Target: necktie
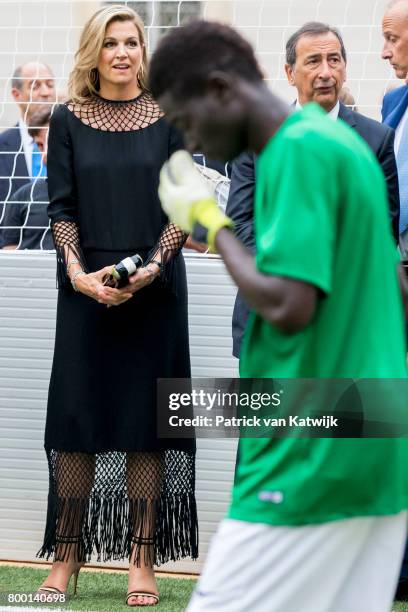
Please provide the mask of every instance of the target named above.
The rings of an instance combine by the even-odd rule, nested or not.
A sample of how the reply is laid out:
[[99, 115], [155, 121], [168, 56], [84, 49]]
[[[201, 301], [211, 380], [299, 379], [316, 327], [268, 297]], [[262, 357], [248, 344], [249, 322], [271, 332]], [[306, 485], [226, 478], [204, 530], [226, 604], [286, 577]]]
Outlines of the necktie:
[[32, 177], [35, 178], [39, 176], [46, 177], [46, 168], [42, 161], [42, 155], [36, 143], [33, 143], [32, 152]]
[[400, 203], [400, 212], [399, 231], [401, 235], [408, 227], [408, 120], [406, 120], [404, 125], [399, 148], [397, 155], [397, 162], [399, 183]]

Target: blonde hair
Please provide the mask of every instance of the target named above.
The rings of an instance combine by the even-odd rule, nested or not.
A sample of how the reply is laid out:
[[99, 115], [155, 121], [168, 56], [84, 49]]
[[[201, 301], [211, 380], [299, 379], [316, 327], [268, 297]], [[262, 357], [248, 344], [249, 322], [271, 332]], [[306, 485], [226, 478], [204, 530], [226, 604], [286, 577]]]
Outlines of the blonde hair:
[[108, 24], [117, 21], [131, 21], [138, 29], [139, 41], [142, 47], [142, 61], [138, 76], [138, 84], [142, 90], [147, 90], [147, 54], [145, 40], [144, 24], [138, 14], [130, 8], [118, 5], [113, 5], [98, 10], [87, 22], [82, 31], [79, 43], [79, 48], [75, 55], [75, 63], [69, 79], [68, 89], [70, 99], [74, 102], [81, 103], [86, 101], [89, 97], [98, 93], [99, 89], [99, 75], [96, 67]]

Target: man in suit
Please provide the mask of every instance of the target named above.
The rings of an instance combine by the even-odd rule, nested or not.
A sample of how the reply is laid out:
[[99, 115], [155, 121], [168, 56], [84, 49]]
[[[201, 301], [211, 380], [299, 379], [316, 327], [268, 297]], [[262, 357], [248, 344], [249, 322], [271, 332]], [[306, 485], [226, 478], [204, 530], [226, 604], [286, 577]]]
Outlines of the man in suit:
[[[382, 167], [387, 185], [390, 216], [394, 238], [398, 240], [399, 206], [398, 183], [397, 169], [394, 152], [394, 130], [360, 114], [349, 109], [339, 101], [339, 95], [346, 78], [346, 53], [342, 37], [336, 29], [318, 22], [311, 22], [304, 25], [291, 36], [286, 45], [286, 61], [285, 70], [289, 83], [297, 89], [296, 109], [301, 109], [307, 102], [316, 102], [335, 120], [339, 118], [347, 123], [360, 134], [373, 151]], [[253, 202], [255, 179], [255, 156], [244, 153], [233, 165], [229, 198], [226, 212], [234, 221], [237, 235], [250, 249], [255, 250], [253, 227]], [[249, 310], [238, 292], [234, 310], [232, 328], [234, 356], [239, 357], [240, 348]]]
[[[0, 135], [0, 225], [3, 221], [7, 202], [15, 191], [29, 181], [30, 177], [44, 175], [46, 169], [41, 163], [41, 154], [28, 132], [27, 126], [33, 113], [43, 104], [48, 105], [55, 103], [55, 87], [53, 75], [49, 67], [41, 63], [30, 62], [17, 68], [13, 74], [11, 94], [14, 100], [19, 107], [20, 118], [17, 124]], [[0, 247], [3, 246], [2, 233], [0, 231]]]
[[[382, 112], [383, 122], [396, 130], [395, 143], [395, 151], [398, 168], [400, 193], [401, 211], [399, 229], [399, 243], [402, 257], [408, 260], [408, 120], [408, 88], [407, 83], [388, 93], [384, 98]], [[406, 80], [408, 72], [408, 0], [397, 0], [390, 4], [384, 16], [383, 25], [384, 44], [382, 54], [382, 58], [389, 61], [395, 72], [396, 77]]]

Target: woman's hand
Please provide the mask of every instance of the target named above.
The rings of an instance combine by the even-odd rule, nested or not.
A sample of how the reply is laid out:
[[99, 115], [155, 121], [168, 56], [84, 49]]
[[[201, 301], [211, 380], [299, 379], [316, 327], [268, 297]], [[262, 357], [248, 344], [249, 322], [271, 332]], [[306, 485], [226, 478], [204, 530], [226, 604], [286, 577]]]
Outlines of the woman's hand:
[[128, 291], [127, 287], [120, 289], [113, 288], [104, 286], [102, 281], [106, 274], [110, 273], [113, 266], [107, 266], [100, 270], [87, 274], [81, 274], [76, 276], [75, 283], [78, 291], [94, 299], [100, 303], [110, 306], [117, 306], [129, 300], [132, 296], [132, 292]]
[[155, 278], [160, 274], [160, 269], [157, 264], [151, 263], [144, 267], [139, 268], [136, 273], [129, 277], [129, 283], [123, 290], [129, 291], [133, 294], [144, 287], [152, 283]]

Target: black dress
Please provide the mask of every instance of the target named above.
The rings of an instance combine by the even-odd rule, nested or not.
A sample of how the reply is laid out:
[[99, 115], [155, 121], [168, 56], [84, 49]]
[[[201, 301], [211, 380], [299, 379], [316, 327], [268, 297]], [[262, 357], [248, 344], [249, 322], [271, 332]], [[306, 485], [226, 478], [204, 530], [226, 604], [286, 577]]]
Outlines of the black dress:
[[[58, 297], [55, 349], [49, 392], [45, 438], [45, 447], [49, 461], [50, 481], [47, 521], [44, 542], [38, 555], [65, 561], [71, 555], [82, 562], [95, 553], [104, 561], [125, 558], [136, 545], [136, 561], [143, 554], [146, 562], [158, 564], [186, 556], [197, 557], [198, 543], [195, 495], [195, 444], [193, 440], [159, 440], [156, 435], [156, 382], [158, 378], [189, 378], [190, 372], [185, 265], [180, 251], [186, 236], [176, 227], [169, 223], [161, 208], [157, 193], [160, 167], [173, 151], [182, 145], [180, 135], [167, 124], [149, 93], [145, 92], [133, 101], [114, 102], [95, 97], [81, 105], [69, 104], [58, 107], [51, 118], [48, 155], [49, 211], [57, 253]], [[165, 265], [160, 278], [138, 292], [127, 303], [109, 308], [82, 294], [74, 292], [67, 276], [67, 261], [74, 253], [87, 271], [95, 271], [138, 252], [146, 262], [160, 252]]]

